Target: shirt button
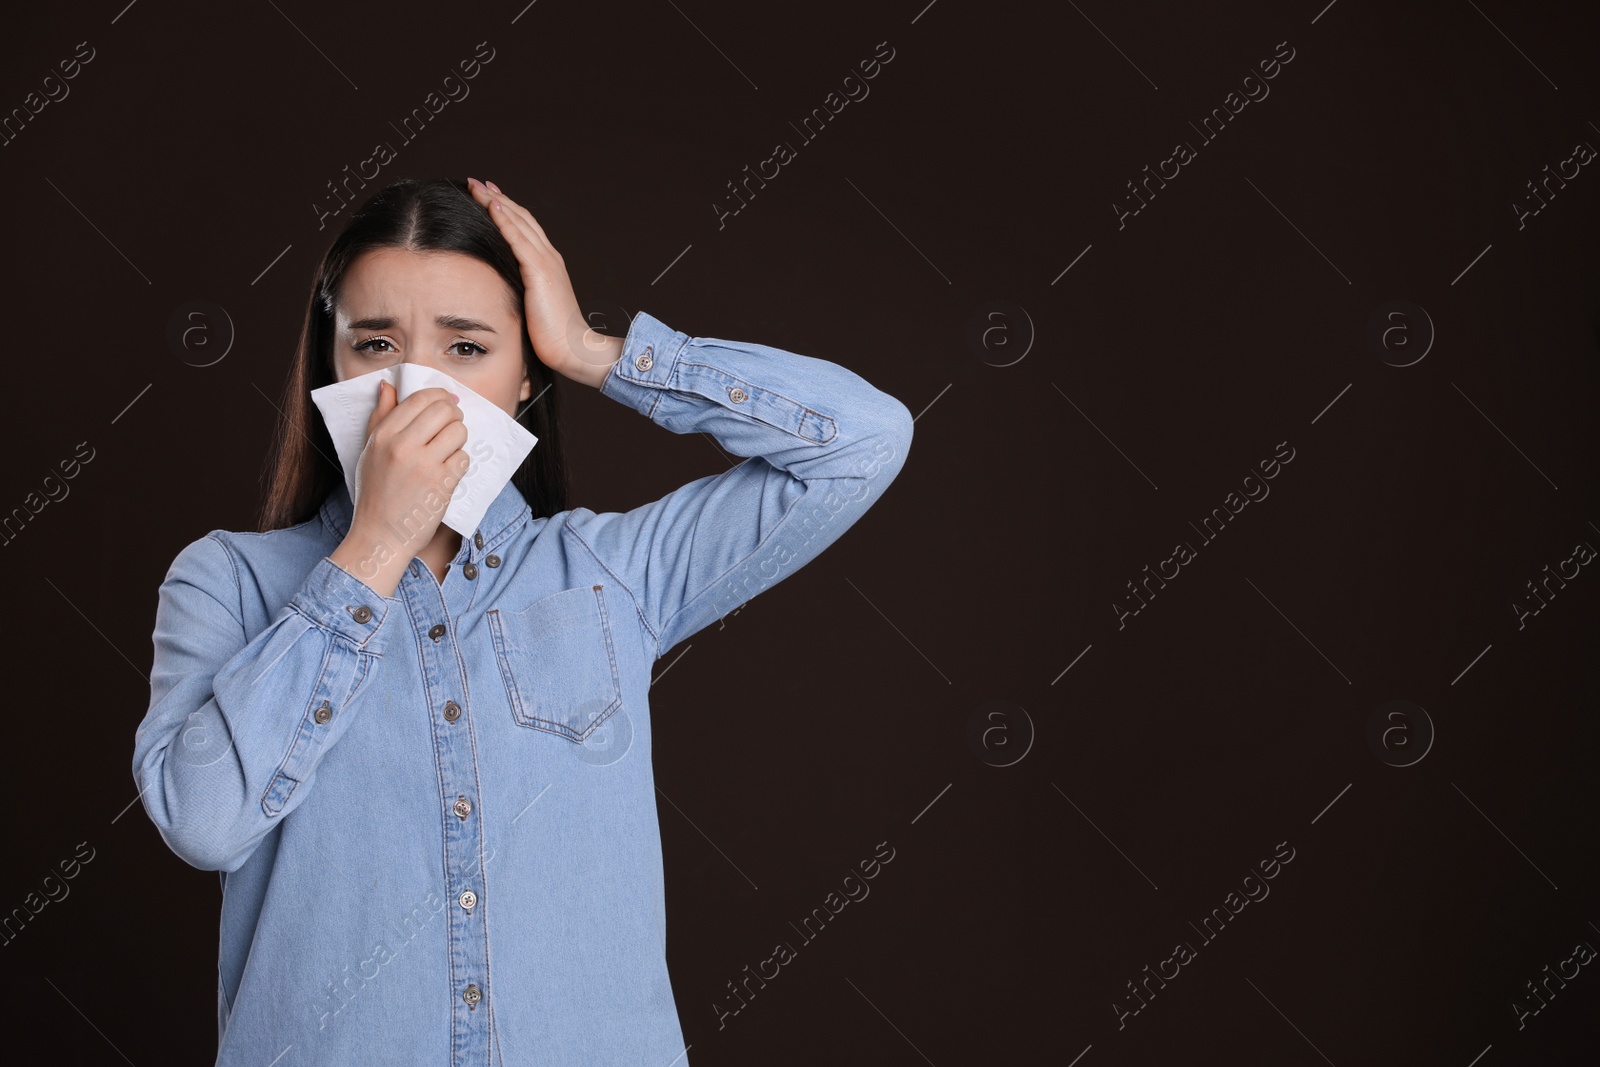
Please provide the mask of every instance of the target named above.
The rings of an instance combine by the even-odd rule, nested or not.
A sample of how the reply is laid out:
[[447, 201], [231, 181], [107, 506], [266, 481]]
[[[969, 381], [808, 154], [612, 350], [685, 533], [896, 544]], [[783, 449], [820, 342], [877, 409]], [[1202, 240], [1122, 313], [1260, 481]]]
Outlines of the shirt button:
[[463, 1000], [473, 1008], [482, 1000], [482, 994], [479, 988], [476, 984], [469, 984], [463, 992]]
[[436, 642], [446, 633], [446, 627], [444, 624], [435, 624], [428, 632], [428, 636]]
[[463, 568], [463, 574], [469, 580], [474, 580], [478, 574], [478, 569], [475, 563], [467, 562]]
[[651, 354], [651, 347], [648, 345], [644, 352], [639, 355], [635, 361], [636, 368], [641, 371], [648, 371], [653, 365], [653, 358]]
[[460, 906], [465, 910], [470, 912], [475, 907], [478, 898], [470, 888], [462, 891], [459, 897]]
[[491, 568], [497, 568], [501, 562], [500, 556], [494, 554], [490, 554], [485, 559], [485, 564]]
[[479, 550], [484, 546], [484, 540], [481, 531], [474, 533], [474, 544]]
[[315, 721], [320, 724], [324, 724], [331, 720], [332, 714], [330, 703], [325, 700], [316, 710], [314, 714]]
[[443, 715], [447, 721], [452, 723], [458, 720], [462, 713], [461, 709], [457, 703], [453, 701], [447, 701], [443, 708]]
[[347, 609], [357, 623], [364, 624], [370, 621], [373, 613], [369, 607], [365, 605], [355, 606], [346, 605]]
[[730, 388], [728, 392], [730, 399], [736, 403], [742, 402], [748, 398], [748, 393], [740, 387], [735, 386]]
[[452, 809], [457, 816], [464, 820], [468, 817], [472, 809], [471, 803], [463, 796], [458, 798], [458, 800], [452, 805]]

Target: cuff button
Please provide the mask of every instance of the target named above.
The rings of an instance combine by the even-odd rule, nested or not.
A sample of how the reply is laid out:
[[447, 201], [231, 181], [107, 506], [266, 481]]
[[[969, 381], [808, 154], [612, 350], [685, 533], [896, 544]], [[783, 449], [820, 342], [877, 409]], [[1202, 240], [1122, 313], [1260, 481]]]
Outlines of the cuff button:
[[636, 368], [641, 371], [648, 371], [653, 365], [653, 357], [651, 353], [651, 347], [647, 346], [643, 353], [638, 356], [635, 361]]
[[728, 394], [731, 400], [735, 403], [740, 403], [747, 399], [749, 394], [740, 387], [735, 386], [728, 389]]

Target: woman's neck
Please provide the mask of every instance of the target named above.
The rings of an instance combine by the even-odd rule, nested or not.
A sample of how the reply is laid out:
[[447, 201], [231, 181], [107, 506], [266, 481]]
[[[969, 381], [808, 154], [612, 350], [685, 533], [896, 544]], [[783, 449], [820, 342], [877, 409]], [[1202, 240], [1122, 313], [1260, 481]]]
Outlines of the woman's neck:
[[442, 585], [450, 564], [460, 549], [462, 538], [459, 533], [441, 523], [434, 537], [418, 555], [433, 573], [438, 583]]

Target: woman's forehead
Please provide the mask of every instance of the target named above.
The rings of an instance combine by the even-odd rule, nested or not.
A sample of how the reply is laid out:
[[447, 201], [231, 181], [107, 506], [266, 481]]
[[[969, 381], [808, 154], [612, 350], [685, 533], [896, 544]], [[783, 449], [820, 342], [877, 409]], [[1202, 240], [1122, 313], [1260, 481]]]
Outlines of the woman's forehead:
[[428, 318], [457, 317], [481, 322], [502, 321], [515, 315], [516, 301], [504, 279], [491, 266], [473, 257], [455, 253], [386, 248], [365, 252], [352, 263], [341, 285], [337, 310], [340, 320], [411, 317], [419, 314]]

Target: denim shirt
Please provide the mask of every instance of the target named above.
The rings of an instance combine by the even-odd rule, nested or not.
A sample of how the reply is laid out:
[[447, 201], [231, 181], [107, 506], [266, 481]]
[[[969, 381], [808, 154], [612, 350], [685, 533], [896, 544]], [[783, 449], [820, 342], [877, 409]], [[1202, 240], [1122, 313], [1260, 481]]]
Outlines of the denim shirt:
[[342, 483], [307, 522], [267, 533], [212, 531], [181, 549], [158, 591], [150, 707], [137, 731], [132, 766], [145, 810], [170, 849], [193, 867], [221, 872], [217, 1065], [688, 1065], [665, 958], [666, 922], [649, 704], [653, 664], [676, 645], [816, 557], [876, 501], [904, 464], [913, 430], [906, 406], [840, 365], [758, 344], [690, 336], [640, 312], [600, 391], [675, 434], [705, 431], [743, 461], [628, 512], [571, 511], [536, 519], [521, 492], [508, 482], [439, 580], [416, 558], [387, 598], [328, 558], [345, 537], [354, 509]]

